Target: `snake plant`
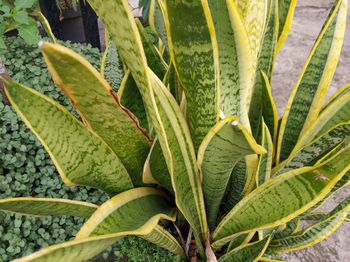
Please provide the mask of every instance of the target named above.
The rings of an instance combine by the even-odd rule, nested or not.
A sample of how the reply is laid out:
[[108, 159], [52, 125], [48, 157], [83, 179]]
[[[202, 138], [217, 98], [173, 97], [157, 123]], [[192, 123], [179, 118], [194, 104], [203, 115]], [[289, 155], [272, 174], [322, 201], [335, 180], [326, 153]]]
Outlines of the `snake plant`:
[[[208, 261], [276, 261], [276, 253], [297, 250], [316, 244], [336, 230], [345, 221], [349, 221], [350, 196], [329, 212], [316, 212], [317, 208], [336, 191], [350, 183], [350, 85], [346, 85], [323, 104], [324, 97], [337, 65], [346, 25], [347, 0], [336, 0], [314, 45], [289, 99], [283, 116], [279, 120], [270, 89], [275, 56], [288, 35], [296, 0], [152, 0], [150, 4], [149, 23], [159, 39], [154, 44], [139, 21], [134, 20], [127, 0], [88, 0], [105, 25], [110, 38], [102, 64], [101, 74], [79, 55], [61, 45], [46, 42], [39, 45], [53, 79], [71, 101], [83, 121], [77, 120], [58, 103], [23, 85], [4, 79], [6, 93], [17, 112], [40, 140], [50, 155], [63, 181], [70, 186], [88, 186], [101, 189], [110, 194], [111, 198], [100, 206], [89, 203], [64, 199], [45, 199], [26, 197], [0, 200], [0, 209], [25, 215], [39, 216], [64, 214], [87, 218], [86, 222], [73, 240], [45, 248], [17, 261], [86, 261], [126, 235], [136, 235], [167, 249], [185, 260], [199, 256]], [[125, 75], [120, 85], [113, 80], [113, 69], [121, 59]], [[302, 230], [298, 227], [303, 220], [313, 220], [313, 224]], [[189, 244], [194, 241], [197, 249], [189, 249]]]

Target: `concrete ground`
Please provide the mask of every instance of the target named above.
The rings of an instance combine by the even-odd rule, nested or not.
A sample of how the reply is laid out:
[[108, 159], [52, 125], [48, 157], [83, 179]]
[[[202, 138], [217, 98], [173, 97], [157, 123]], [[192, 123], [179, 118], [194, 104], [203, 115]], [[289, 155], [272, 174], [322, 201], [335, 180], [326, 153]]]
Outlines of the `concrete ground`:
[[[280, 117], [283, 113], [285, 105], [306, 60], [310, 51], [327, 16], [334, 0], [299, 0], [297, 4], [291, 31], [289, 36], [276, 58], [274, 74], [272, 81], [272, 93], [277, 105]], [[350, 223], [344, 223], [335, 233], [320, 243], [308, 248], [286, 254], [284, 258], [290, 262], [346, 262], [350, 261]], [[328, 97], [338, 89], [350, 81], [350, 9], [348, 9], [348, 18], [346, 32], [343, 47], [337, 68], [329, 89]], [[323, 208], [325, 210], [329, 210], [350, 194], [350, 187], [348, 186], [327, 202]]]

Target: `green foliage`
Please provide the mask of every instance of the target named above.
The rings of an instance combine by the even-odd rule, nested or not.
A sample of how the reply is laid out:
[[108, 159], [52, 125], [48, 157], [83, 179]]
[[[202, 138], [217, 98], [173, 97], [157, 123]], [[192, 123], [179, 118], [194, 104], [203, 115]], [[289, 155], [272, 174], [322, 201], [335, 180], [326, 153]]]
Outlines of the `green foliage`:
[[[24, 196], [63, 198], [82, 200], [93, 203], [100, 204], [108, 199], [108, 195], [101, 191], [83, 187], [67, 187], [61, 180], [47, 152], [35, 136], [18, 116], [13, 108], [0, 102], [0, 198], [4, 198]], [[43, 247], [72, 239], [86, 219], [65, 216], [36, 218], [23, 216], [0, 212], [0, 219], [1, 223], [0, 230], [0, 261], [8, 261], [31, 253]], [[31, 45], [19, 38], [12, 37], [5, 40], [8, 48], [1, 56], [9, 74], [17, 81], [30, 85], [46, 95], [55, 99], [77, 116], [67, 97], [53, 83], [41, 54], [36, 45]], [[89, 47], [84, 47], [79, 44], [72, 44], [68, 42], [62, 43], [86, 57], [98, 69], [101, 57], [99, 50]]]
[[[255, 1], [194, 1], [190, 2], [154, 0], [150, 2], [150, 23], [153, 29], [165, 42], [156, 47], [141, 24], [133, 19], [127, 0], [90, 0], [91, 5], [104, 22], [127, 71], [116, 95], [104, 79], [83, 57], [60, 45], [44, 42], [39, 45], [54, 81], [69, 97], [83, 121], [79, 124], [56, 102], [30, 88], [15, 82], [3, 79], [7, 94], [13, 106], [28, 126], [38, 137], [50, 154], [66, 185], [89, 185], [116, 194], [99, 207], [93, 206], [94, 212], [78, 232], [74, 240], [47, 248], [23, 259], [27, 261], [63, 261], [68, 257], [73, 261], [83, 261], [92, 257], [127, 235], [139, 236], [178, 255], [180, 259], [189, 259], [197, 254], [206, 261], [258, 261], [263, 256], [274, 257], [270, 253], [292, 251], [316, 244], [332, 233], [346, 220], [350, 210], [350, 196], [327, 215], [316, 217], [317, 222], [304, 231], [299, 230], [299, 223], [335, 191], [350, 183], [350, 153], [349, 134], [350, 93], [346, 86], [322, 106], [323, 101], [339, 57], [346, 23], [347, 0], [336, 0], [317, 39], [287, 104], [285, 112], [280, 123], [270, 89], [270, 84], [276, 52], [288, 34], [296, 1], [259, 0]], [[132, 254], [134, 238], [128, 238], [117, 252], [121, 259], [127, 253], [129, 260], [148, 260], [162, 261], [163, 257], [141, 254], [139, 249], [149, 250], [143, 242], [137, 242], [138, 251]], [[171, 220], [177, 228], [176, 234], [185, 236], [189, 232], [188, 241], [192, 244], [189, 254], [185, 254], [185, 245], [162, 225], [173, 225], [165, 220]], [[24, 203], [21, 210], [15, 208], [17, 201], [29, 201], [22, 199], [5, 199], [1, 209], [25, 213], [29, 205]], [[13, 158], [5, 156], [5, 160], [20, 167], [28, 165], [26, 159], [17, 164], [17, 155]], [[31, 214], [45, 214], [50, 210], [41, 203], [36, 212], [31, 209]], [[71, 201], [65, 201], [65, 214], [71, 214]], [[147, 130], [140, 127], [137, 117], [148, 124]], [[115, 191], [107, 190], [120, 182], [126, 182]], [[278, 21], [286, 21], [281, 32], [278, 28]], [[8, 150], [15, 146], [10, 140], [5, 145]], [[39, 234], [45, 239], [49, 237], [41, 228]], [[21, 226], [21, 221], [15, 219], [14, 228]], [[24, 169], [14, 175], [25, 176]], [[103, 68], [114, 65], [102, 62]], [[96, 145], [101, 145], [101, 151], [96, 151]], [[73, 213], [79, 216], [90, 216], [82, 213]], [[13, 178], [6, 173], [4, 180]], [[41, 165], [41, 157], [34, 164]], [[105, 183], [106, 187], [99, 187], [100, 183]]]
[[[12, 106], [3, 105], [0, 93], [0, 199], [5, 198], [26, 196], [60, 198], [79, 200], [100, 204], [104, 202], [110, 197], [102, 191], [84, 187], [68, 187], [61, 180], [48, 154], [39, 141], [18, 116]], [[30, 254], [44, 247], [73, 239], [78, 231], [84, 223], [85, 219], [76, 217], [66, 216], [44, 217], [40, 218], [0, 212], [0, 257], [0, 261], [7, 261]], [[80, 118], [67, 98], [52, 81], [39, 49], [35, 45], [31, 45], [19, 38], [12, 37], [5, 40], [8, 48], [1, 56], [8, 72], [14, 80], [33, 87], [40, 92], [54, 99], [64, 106], [76, 117]], [[175, 256], [167, 251], [155, 245], [137, 237], [129, 236], [105, 250], [101, 256], [107, 258], [111, 252], [119, 259], [126, 257], [131, 261], [175, 261]], [[67, 42], [59, 42], [83, 56], [96, 68], [100, 67], [101, 53], [97, 49]]]
[[140, 0], [139, 3], [138, 7], [141, 9], [142, 9], [142, 17], [144, 22], [147, 22], [148, 21], [149, 11], [151, 0]]
[[176, 261], [175, 255], [145, 240], [132, 236], [128, 236], [119, 241], [119, 243], [113, 250], [117, 258], [116, 262], [121, 262], [126, 258], [131, 262], [141, 262], [139, 261], [151, 262], [155, 261], [159, 262]]
[[38, 11], [38, 0], [14, 0], [16, 1], [1, 0], [0, 3], [0, 48], [6, 48], [6, 45], [4, 41], [3, 35], [8, 32], [17, 28], [19, 36], [23, 38], [27, 43], [36, 44], [40, 39], [39, 33], [36, 22], [35, 17]]

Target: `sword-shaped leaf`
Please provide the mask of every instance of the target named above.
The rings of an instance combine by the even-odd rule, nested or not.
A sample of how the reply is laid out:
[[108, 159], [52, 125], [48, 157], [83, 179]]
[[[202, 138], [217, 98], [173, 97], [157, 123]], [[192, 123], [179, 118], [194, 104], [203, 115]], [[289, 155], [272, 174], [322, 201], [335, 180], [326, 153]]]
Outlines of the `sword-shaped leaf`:
[[[258, 115], [263, 117], [266, 125], [268, 126], [270, 134], [271, 134], [273, 143], [274, 143], [274, 149], [277, 142], [278, 124], [278, 115], [276, 106], [271, 93], [271, 90], [269, 81], [265, 73], [261, 71], [261, 75], [263, 79], [263, 82], [261, 88], [261, 111], [250, 111], [251, 117], [251, 121], [253, 121], [257, 117], [253, 115], [254, 112]], [[252, 132], [254, 132], [255, 126], [259, 126], [262, 124], [258, 122], [258, 124], [252, 124]], [[259, 109], [259, 104], [256, 100], [252, 100], [252, 103], [256, 103]], [[255, 133], [258, 138], [258, 135], [256, 131]]]
[[106, 38], [106, 48], [101, 61], [101, 66], [100, 70], [101, 74], [106, 81], [107, 81], [114, 91], [120, 90], [119, 89], [122, 81], [123, 71], [123, 66], [116, 47], [114, 43], [110, 38], [108, 33], [106, 32], [105, 36]]
[[321, 136], [334, 127], [339, 124], [345, 122], [349, 122], [350, 106], [350, 92], [348, 92], [337, 99], [326, 108], [320, 115], [315, 123], [301, 136], [291, 154], [293, 155], [302, 148], [317, 138]]
[[146, 235], [140, 236], [141, 237], [165, 249], [166, 249], [174, 254], [180, 255], [182, 258], [186, 258], [185, 252], [176, 239], [166, 230], [162, 227], [160, 226], [156, 226], [152, 231], [151, 233]]
[[131, 74], [129, 70], [128, 69], [125, 73], [123, 80], [118, 91], [118, 96], [119, 94], [121, 104], [130, 110], [137, 118], [141, 127], [147, 129], [150, 133], [150, 129], [142, 97], [134, 79]]
[[263, 239], [262, 240], [247, 244], [247, 245], [240, 246], [227, 253], [221, 257], [218, 261], [219, 262], [251, 262], [258, 261], [261, 256], [263, 255], [271, 240], [271, 234]]
[[45, 32], [50, 39], [53, 43], [57, 43], [56, 37], [54, 35], [51, 29], [51, 27], [48, 21], [45, 16], [44, 16], [42, 12], [39, 12], [37, 17], [38, 17], [39, 21], [40, 19], [41, 24], [43, 27], [45, 31]]
[[267, 152], [266, 154], [261, 154], [259, 155], [259, 159], [258, 166], [256, 174], [256, 182], [257, 186], [260, 186], [270, 179], [271, 173], [271, 169], [273, 157], [273, 144], [271, 136], [268, 128], [265, 124], [263, 120], [262, 119], [263, 127], [262, 125], [261, 138], [261, 145], [264, 147]]
[[23, 215], [35, 216], [60, 215], [68, 215], [89, 218], [92, 214], [99, 206], [86, 202], [65, 199], [45, 198], [37, 198], [23, 197], [14, 198], [4, 199], [0, 200], [0, 210], [4, 211], [17, 213]]
[[176, 209], [170, 207], [168, 200], [164, 193], [154, 188], [146, 188], [142, 187], [129, 190], [119, 194], [102, 204], [83, 226], [77, 234], [76, 239], [82, 239], [95, 236], [104, 235], [112, 235], [116, 236], [123, 235], [141, 235], [146, 239], [153, 243], [160, 244], [162, 247], [171, 249], [178, 254], [181, 254], [179, 245], [175, 239], [168, 233], [157, 225], [161, 218], [175, 221], [176, 217]]
[[217, 47], [218, 53], [220, 77], [220, 109], [225, 116], [237, 116], [244, 127], [250, 131], [250, 126], [248, 116], [249, 105], [252, 92], [252, 75], [254, 71], [251, 52], [248, 36], [243, 23], [236, 7], [233, 1], [225, 1], [209, 0], [208, 2], [215, 31], [215, 35], [211, 37]]
[[[306, 214], [306, 215], [315, 210], [326, 202], [327, 199], [332, 196], [335, 192], [344, 187], [350, 184], [350, 170], [343, 175], [343, 176], [332, 188], [330, 192], [320, 201], [306, 212]], [[341, 143], [330, 152], [324, 157], [319, 160], [315, 165], [317, 165], [321, 164], [329, 159], [335, 155], [349, 144], [350, 140], [349, 136], [345, 141]], [[305, 215], [305, 214], [302, 214], [302, 216]]]
[[219, 75], [217, 51], [216, 43], [212, 43], [211, 38], [215, 34], [211, 19], [205, 17], [211, 15], [208, 7], [204, 1], [191, 1], [185, 2], [178, 0], [165, 1], [167, 17], [166, 23], [169, 48], [172, 60], [186, 96], [187, 107], [186, 110], [187, 120], [196, 152], [197, 151], [203, 139], [208, 132], [217, 122], [219, 118]]
[[338, 90], [324, 103], [320, 112], [320, 114], [325, 110], [332, 104], [335, 102], [344, 95], [350, 91], [350, 83], [347, 84]]
[[275, 233], [274, 236], [274, 240], [277, 239], [279, 239], [290, 236], [290, 235], [295, 234], [299, 231], [300, 226], [300, 222], [301, 222], [299, 217], [298, 217], [296, 218], [295, 218], [286, 223], [286, 226], [284, 230], [280, 232]]
[[278, 29], [278, 13], [276, 0], [272, 0], [270, 4], [267, 26], [265, 30], [261, 48], [258, 58], [252, 97], [249, 110], [249, 118], [253, 135], [256, 139], [260, 130], [261, 122], [261, 116], [263, 116], [266, 124], [268, 126], [274, 142], [275, 142], [277, 134], [277, 119], [278, 117], [276, 108], [271, 95], [270, 85], [273, 69], [273, 64], [275, 59]]
[[257, 144], [253, 137], [251, 135], [243, 126], [238, 123], [238, 119], [235, 117], [227, 117], [221, 121], [210, 130], [208, 134], [204, 139], [198, 151], [198, 165], [200, 166], [202, 177], [202, 185], [206, 208], [208, 223], [209, 227], [213, 229], [215, 225], [220, 205], [222, 200], [233, 169], [237, 162], [249, 154], [262, 154], [266, 152], [264, 148]]
[[277, 48], [277, 52], [280, 50], [288, 35], [292, 24], [292, 21], [297, 0], [278, 0], [278, 5], [279, 25], [278, 41]]
[[337, 125], [329, 131], [307, 145], [295, 154], [290, 156], [289, 158], [276, 167], [274, 171], [274, 175], [278, 175], [289, 171], [294, 169], [299, 168], [306, 166], [312, 166], [322, 157], [336, 147], [346, 139], [350, 134], [350, 122], [345, 123], [341, 123]]
[[[202, 188], [199, 175], [197, 171], [193, 146], [191, 142], [188, 128], [185, 124], [186, 122], [177, 103], [159, 79], [152, 73], [152, 85], [154, 89], [155, 98], [162, 118], [166, 126], [166, 132], [171, 151], [172, 162], [170, 164], [164, 154], [171, 177], [172, 186], [175, 193], [175, 198], [177, 206], [194, 229], [195, 233], [200, 235], [207, 231], [207, 222], [205, 216], [204, 202]], [[165, 152], [163, 148], [163, 154]]]
[[42, 43], [41, 48], [49, 70], [55, 83], [66, 93], [81, 116], [85, 124], [99, 135], [113, 150], [122, 162], [129, 173], [134, 185], [138, 186], [142, 185], [142, 176], [143, 164], [147, 156], [150, 146], [150, 138], [146, 132], [138, 126], [138, 122], [130, 112], [130, 111], [122, 106], [117, 95], [113, 91], [109, 85], [95, 69], [83, 58], [69, 49], [62, 46], [48, 43]]
[[[257, 61], [261, 47], [261, 43], [264, 36], [265, 27], [266, 23], [266, 18], [269, 11], [268, 8], [268, 0], [236, 0], [237, 8], [243, 21], [245, 27], [247, 32], [247, 36], [248, 36], [251, 49], [252, 60], [252, 64], [255, 71]], [[229, 2], [234, 2], [232, 1], [226, 1]]]
[[180, 105], [183, 97], [183, 89], [181, 85], [177, 75], [174, 67], [172, 63], [170, 63], [168, 70], [165, 76], [164, 77], [163, 82], [167, 87], [175, 98], [178, 104]]
[[101, 205], [96, 211], [87, 221], [76, 235], [76, 239], [81, 239], [94, 236], [105, 235], [131, 234], [135, 231], [139, 233], [142, 232], [146, 234], [150, 233], [155, 226], [157, 225], [160, 218], [164, 218], [170, 220], [175, 221], [176, 217], [176, 210], [170, 207], [169, 202], [165, 194], [158, 190], [153, 188], [140, 187], [126, 191], [115, 196]]
[[276, 160], [279, 163], [287, 158], [295, 146], [299, 138], [316, 120], [321, 109], [323, 101], [337, 64], [344, 36], [346, 22], [347, 6], [347, 1], [343, 0], [337, 0], [326, 21], [317, 39], [292, 93], [287, 103], [285, 112], [283, 116], [278, 140]]
[[165, 10], [164, 1], [162, 0], [151, 0], [150, 4], [149, 17], [149, 23], [152, 29], [156, 32], [158, 36], [166, 47], [168, 50], [168, 42], [166, 29], [165, 24]]
[[323, 220], [295, 234], [281, 239], [277, 239], [272, 241], [270, 247], [272, 247], [275, 252], [286, 252], [293, 251], [305, 248], [318, 243], [330, 235], [343, 223], [350, 211], [350, 196], [341, 203], [331, 212], [327, 214]]
[[125, 168], [119, 159], [108, 145], [104, 141], [75, 118], [61, 105], [34, 90], [14, 82], [2, 79], [6, 86], [6, 93], [15, 109], [30, 129], [34, 132], [50, 155], [62, 179], [68, 186], [79, 185], [85, 185], [101, 189], [111, 194], [115, 194], [133, 187], [132, 182]]
[[168, 66], [162, 57], [162, 56], [155, 46], [154, 47], [153, 43], [149, 37], [147, 32], [144, 28], [140, 21], [137, 18], [136, 22], [141, 38], [146, 56], [148, 65], [157, 76], [162, 80], [164, 76], [167, 71], [168, 67]]
[[66, 261], [82, 262], [86, 261], [91, 258], [92, 258], [110, 246], [122, 237], [115, 237], [107, 235], [103, 236], [82, 239], [80, 240], [74, 240], [55, 245], [49, 246], [43, 249], [28, 256], [18, 259], [12, 261], [16, 262], [68, 262]]
[[126, 0], [89, 0], [97, 14], [104, 19], [103, 20], [123, 59], [130, 70], [141, 93], [146, 110], [152, 121], [152, 125], [155, 129], [158, 138], [172, 179], [172, 183], [175, 194], [175, 198], [178, 208], [184, 215], [193, 229], [194, 233], [203, 243], [206, 239], [207, 235], [207, 226], [202, 189], [199, 180], [199, 176], [195, 158], [195, 153], [186, 121], [177, 103], [163, 84], [157, 77], [148, 67], [141, 41], [135, 22], [128, 3]]
[[233, 237], [238, 234], [274, 227], [285, 223], [301, 214], [314, 205], [330, 192], [332, 188], [350, 168], [350, 146], [348, 146], [334, 157], [320, 166], [312, 167], [306, 167], [288, 172], [268, 181], [239, 202], [223, 219], [217, 227], [212, 236], [213, 242], [212, 247], [217, 248], [228, 242]]
[[242, 245], [248, 244], [249, 242], [253, 237], [255, 233], [256, 232], [253, 232], [249, 233], [238, 235], [233, 239], [230, 242], [227, 248], [227, 252], [228, 252]]
[[[25, 257], [15, 260], [17, 262], [68, 262], [66, 261], [82, 262], [94, 257], [111, 245], [125, 236], [127, 234], [120, 233], [119, 236], [105, 235], [74, 240], [47, 247], [37, 252]], [[157, 225], [153, 229], [150, 233], [146, 235], [141, 231], [135, 231], [134, 234], [139, 236], [166, 249], [175, 254], [181, 255], [184, 259], [184, 251], [175, 239], [166, 231]]]
[[[230, 177], [230, 180], [227, 189], [227, 194], [223, 202], [224, 202], [223, 209], [224, 213], [227, 214], [246, 194], [247, 184], [251, 183], [251, 179], [247, 177], [247, 172], [246, 163], [245, 159], [240, 161], [235, 165], [235, 166]], [[255, 183], [255, 178], [254, 181]]]
[[[330, 213], [332, 212], [313, 212], [306, 215], [301, 218], [303, 220], [314, 220], [321, 221], [326, 219], [330, 217]], [[349, 219], [350, 219], [350, 215], [348, 215], [345, 220], [345, 221], [350, 222]]]
[[147, 159], [144, 166], [143, 179], [144, 183], [155, 183], [160, 185], [164, 188], [173, 193], [174, 192], [172, 186], [171, 177], [168, 170], [166, 162], [164, 158], [160, 144], [158, 140], [159, 139], [155, 139], [150, 151]]

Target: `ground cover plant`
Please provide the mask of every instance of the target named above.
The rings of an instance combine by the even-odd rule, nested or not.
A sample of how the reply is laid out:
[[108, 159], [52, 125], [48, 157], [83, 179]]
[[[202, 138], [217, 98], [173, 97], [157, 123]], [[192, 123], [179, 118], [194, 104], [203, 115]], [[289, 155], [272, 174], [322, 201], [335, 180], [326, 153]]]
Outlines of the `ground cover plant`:
[[39, 4], [37, 0], [17, 0], [11, 1], [5, 0], [1, 0], [0, 3], [0, 49], [6, 48], [6, 45], [4, 41], [4, 34], [12, 31], [17, 30], [19, 36], [29, 43], [37, 43], [40, 39], [39, 32], [36, 21], [39, 14]]
[[[284, 115], [279, 121], [270, 89], [274, 58], [287, 36], [296, 1], [163, 1], [150, 1], [149, 23], [160, 39], [155, 47], [140, 23], [134, 20], [127, 0], [91, 0], [90, 3], [106, 26], [111, 39], [102, 63], [102, 75], [80, 56], [61, 45], [45, 42], [39, 44], [53, 79], [58, 86], [66, 93], [82, 120], [78, 120], [53, 100], [21, 84], [3, 79], [7, 95], [17, 112], [36, 135], [49, 153], [63, 181], [70, 186], [84, 185], [101, 189], [112, 197], [100, 206], [82, 201], [36, 198], [13, 198], [0, 200], [0, 209], [23, 214], [40, 216], [64, 214], [87, 218], [74, 240], [51, 246], [18, 261], [86, 261], [126, 235], [137, 235], [168, 250], [184, 260], [199, 256], [206, 261], [276, 261], [276, 253], [298, 250], [320, 242], [347, 220], [350, 209], [350, 196], [329, 212], [315, 212], [316, 208], [337, 190], [350, 183], [349, 115], [350, 99], [349, 85], [342, 88], [323, 105], [323, 100], [336, 67], [344, 35], [348, 1], [336, 0], [313, 47], [287, 104]], [[117, 94], [107, 82], [111, 76], [106, 67], [114, 65], [107, 60], [119, 54], [123, 62], [125, 75]], [[300, 220], [314, 220], [307, 229], [299, 229]], [[173, 235], [176, 229], [179, 239]]]
[[[67, 187], [61, 180], [48, 154], [40, 142], [20, 118], [12, 107], [4, 104], [0, 97], [0, 167], [0, 198], [21, 197], [25, 196], [66, 198], [77, 200], [82, 200], [97, 204], [101, 204], [110, 197], [103, 191], [84, 187]], [[67, 216], [46, 217], [38, 218], [0, 212], [0, 261], [7, 261], [30, 254], [49, 245], [56, 244], [73, 239], [76, 233], [86, 220], [82, 218]], [[79, 117], [67, 98], [52, 81], [41, 53], [37, 46], [26, 43], [22, 38], [10, 37], [5, 40], [7, 47], [0, 56], [13, 80], [31, 86], [40, 92], [57, 101], [74, 115]], [[143, 257], [151, 261], [156, 257], [165, 261], [172, 257], [159, 249], [155, 250], [154, 246], [141, 240], [130, 237], [117, 243], [106, 251], [103, 256], [109, 255], [111, 251], [122, 259], [129, 250], [141, 250], [129, 254], [128, 259], [132, 261], [138, 261]], [[100, 68], [101, 53], [97, 49], [67, 42], [60, 43], [80, 54], [96, 68]], [[116, 84], [120, 83], [116, 75]]]

